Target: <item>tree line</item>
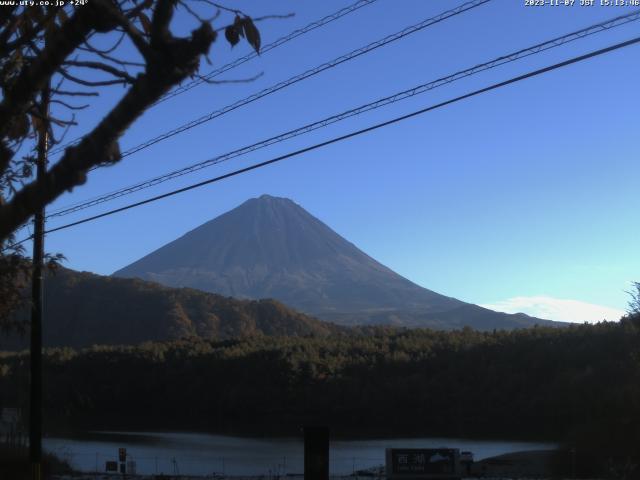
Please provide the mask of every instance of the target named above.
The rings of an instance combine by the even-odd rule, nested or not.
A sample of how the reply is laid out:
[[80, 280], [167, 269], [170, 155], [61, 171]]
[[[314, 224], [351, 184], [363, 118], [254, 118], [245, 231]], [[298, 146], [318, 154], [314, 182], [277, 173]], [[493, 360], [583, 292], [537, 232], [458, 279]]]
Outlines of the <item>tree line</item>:
[[[402, 435], [549, 439], [603, 454], [635, 456], [640, 428], [640, 318], [631, 316], [620, 322], [604, 322], [594, 325], [572, 325], [564, 329], [538, 327], [513, 331], [480, 332], [467, 328], [455, 331], [408, 330], [385, 327], [365, 327], [328, 336], [284, 337], [255, 336], [238, 340], [210, 341], [195, 337], [169, 342], [148, 342], [135, 346], [94, 346], [81, 350], [66, 348], [47, 349], [45, 357], [45, 415], [49, 429], [175, 429], [260, 434], [291, 434], [306, 424], [327, 424], [338, 435]], [[0, 404], [24, 406], [28, 387], [28, 354], [6, 352], [0, 356]]]

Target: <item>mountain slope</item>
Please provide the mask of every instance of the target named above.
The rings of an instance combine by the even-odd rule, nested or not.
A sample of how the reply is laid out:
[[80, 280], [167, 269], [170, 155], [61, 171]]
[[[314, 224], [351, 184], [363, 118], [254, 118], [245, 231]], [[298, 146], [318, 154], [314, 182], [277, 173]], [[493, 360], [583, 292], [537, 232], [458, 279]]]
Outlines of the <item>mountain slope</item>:
[[[176, 287], [189, 287], [241, 298], [273, 298], [316, 317], [346, 324], [379, 323], [394, 323], [400, 325], [448, 328], [445, 312], [454, 312], [462, 308], [473, 311], [474, 320], [466, 325], [498, 323], [505, 329], [545, 322], [525, 316], [510, 316], [473, 306], [418, 286], [371, 258], [291, 200], [264, 195], [247, 201], [238, 207], [206, 223], [113, 274], [119, 277], [137, 277]], [[457, 318], [451, 325], [461, 326]]]
[[[46, 279], [45, 284], [43, 335], [46, 346], [62, 346], [81, 347], [93, 344], [135, 344], [145, 341], [168, 340], [194, 336], [211, 339], [229, 339], [258, 334], [273, 335], [325, 335], [338, 331], [339, 327], [315, 319], [295, 311], [274, 300], [249, 301], [230, 298], [186, 288], [176, 289], [137, 279], [127, 279], [101, 276], [90, 273], [61, 269], [58, 273]], [[0, 337], [0, 350], [26, 346], [26, 339]]]

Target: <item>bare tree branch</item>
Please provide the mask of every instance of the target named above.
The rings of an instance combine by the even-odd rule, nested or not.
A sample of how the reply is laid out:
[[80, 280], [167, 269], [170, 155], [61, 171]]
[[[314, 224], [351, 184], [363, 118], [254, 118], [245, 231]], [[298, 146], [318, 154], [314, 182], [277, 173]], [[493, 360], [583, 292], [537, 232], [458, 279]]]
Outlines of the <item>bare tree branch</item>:
[[50, 101], [50, 103], [57, 104], [61, 105], [71, 110], [83, 110], [89, 107], [89, 104], [79, 105], [72, 105], [58, 99], [54, 99]]
[[[114, 163], [121, 159], [118, 140], [134, 121], [171, 89], [187, 78], [198, 74], [201, 58], [205, 58], [217, 36], [206, 11], [220, 15], [221, 7], [207, 0], [201, 9], [188, 5], [182, 0], [92, 0], [82, 7], [65, 10], [52, 5], [45, 7], [38, 5], [3, 6], [0, 10], [0, 328], [7, 325], [8, 312], [19, 306], [21, 271], [28, 272], [28, 262], [23, 262], [22, 241], [14, 244], [15, 233], [36, 212], [63, 194], [84, 183], [89, 172], [97, 167]], [[51, 145], [60, 144], [76, 121], [75, 112], [89, 106], [67, 100], [73, 97], [98, 97], [101, 88], [122, 83], [124, 94], [104, 117], [80, 139], [57, 149], [60, 153], [45, 172], [34, 179], [34, 139], [47, 131]], [[188, 18], [197, 20], [196, 28], [182, 39], [171, 34], [173, 16], [178, 5], [186, 6]], [[238, 10], [223, 8], [234, 13], [248, 43], [259, 51], [259, 34], [251, 19]], [[40, 110], [43, 89], [51, 85], [53, 112]], [[203, 80], [207, 83], [243, 83], [255, 80], [260, 74], [251, 78], [232, 80]], [[135, 49], [131, 62], [123, 56], [131, 42]], [[108, 34], [106, 45], [99, 42], [101, 34]], [[85, 74], [92, 69], [97, 75]]]
[[56, 9], [52, 9], [37, 23], [35, 27], [31, 27], [29, 31], [16, 39], [15, 41], [3, 44], [0, 48], [0, 53], [5, 54], [22, 46], [33, 41], [43, 30], [44, 26], [56, 16]]
[[77, 91], [75, 92], [56, 89], [51, 89], [52, 93], [54, 93], [58, 95], [71, 96], [99, 96], [99, 92], [83, 92]]
[[129, 83], [133, 83], [136, 79], [130, 75], [125, 71], [103, 63], [95, 61], [86, 61], [66, 60], [63, 65], [68, 65], [83, 68], [87, 68], [101, 70], [110, 74], [114, 76], [122, 79]]
[[243, 79], [214, 80], [202, 75], [198, 74], [194, 75], [194, 77], [204, 82], [204, 83], [216, 85], [223, 84], [233, 84], [250, 83], [254, 81], [263, 76], [264, 72], [260, 72], [252, 77], [250, 77]]
[[79, 47], [79, 50], [95, 54], [106, 60], [118, 65], [123, 66], [144, 67], [146, 64], [139, 62], [135, 62], [119, 59], [108, 54], [102, 52], [98, 50], [93, 50], [93, 47], [86, 42], [87, 47]]
[[[91, 51], [99, 54], [108, 55], [116, 50], [120, 46], [126, 35], [127, 34], [123, 32], [116, 41], [113, 46], [107, 49], [103, 50], [97, 48], [89, 43], [89, 38], [84, 43]], [[83, 49], [83, 47], [79, 47], [79, 49]]]
[[95, 166], [119, 161], [119, 150], [117, 140], [131, 124], [138, 117], [150, 106], [173, 86], [197, 71], [200, 55], [206, 55], [217, 34], [208, 23], [203, 24], [192, 32], [190, 39], [174, 38], [170, 33], [167, 26], [171, 19], [174, 2], [170, 0], [159, 0], [154, 16], [155, 32], [155, 40], [152, 32], [153, 57], [155, 61], [149, 64], [144, 74], [139, 75], [127, 93], [101, 122], [76, 146], [69, 147], [59, 162], [49, 169], [43, 177], [27, 185], [14, 195], [8, 203], [0, 207], [0, 239], [4, 239], [29, 218], [32, 212], [51, 202], [64, 192], [84, 183], [89, 169]]
[[131, 40], [134, 45], [145, 60], [148, 63], [153, 60], [153, 53], [144, 36], [130, 21], [125, 15], [120, 15], [118, 19], [119, 25]]
[[25, 113], [33, 99], [34, 92], [38, 92], [43, 88], [45, 83], [61, 65], [65, 58], [69, 55], [82, 43], [91, 30], [108, 30], [113, 27], [113, 18], [110, 14], [113, 8], [106, 0], [93, 0], [90, 3], [76, 10], [74, 15], [58, 29], [54, 30], [38, 58], [22, 71], [10, 90], [5, 92], [0, 107], [0, 137], [3, 137], [12, 126], [17, 115]]
[[126, 80], [122, 79], [107, 80], [101, 81], [91, 81], [82, 79], [73, 75], [68, 73], [65, 69], [61, 68], [57, 70], [61, 75], [70, 81], [84, 86], [93, 87], [119, 85], [130, 83]]
[[176, 4], [176, 0], [157, 0], [153, 15], [151, 22], [151, 45], [153, 48], [157, 48], [168, 41], [171, 36], [169, 29], [169, 24], [173, 15], [173, 11]]
[[182, 0], [179, 0], [179, 4], [192, 16], [196, 19], [201, 22], [205, 22], [209, 23], [216, 19], [220, 14], [220, 10], [217, 10], [215, 14], [212, 16], [208, 18], [204, 18], [202, 17], [190, 7], [189, 6], [187, 2]]
[[50, 123], [52, 123], [62, 127], [66, 127], [68, 125], [77, 125], [77, 121], [76, 123], [73, 117], [71, 120], [63, 120], [53, 116], [50, 114], [46, 116], [34, 109], [30, 112], [31, 116], [37, 118], [41, 121], [43, 125], [47, 126]]
[[277, 14], [267, 15], [259, 17], [253, 18], [253, 22], [258, 22], [266, 20], [275, 19], [289, 19], [295, 17], [295, 13], [290, 13], [286, 14]]

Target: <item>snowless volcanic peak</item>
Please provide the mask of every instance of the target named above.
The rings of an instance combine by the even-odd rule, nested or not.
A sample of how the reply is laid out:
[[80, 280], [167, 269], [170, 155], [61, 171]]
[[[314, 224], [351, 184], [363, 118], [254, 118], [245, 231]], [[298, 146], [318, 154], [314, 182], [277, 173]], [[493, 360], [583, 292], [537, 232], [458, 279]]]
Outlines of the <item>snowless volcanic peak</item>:
[[464, 323], [463, 317], [475, 318], [487, 328], [509, 328], [504, 322], [512, 316], [516, 327], [537, 321], [524, 315], [499, 314], [422, 288], [373, 259], [290, 199], [263, 195], [249, 200], [232, 210], [202, 225], [113, 274], [122, 277], [137, 277], [174, 287], [188, 287], [240, 298], [272, 298], [317, 317], [347, 324], [384, 323], [412, 326], [430, 326], [438, 328], [456, 328]]

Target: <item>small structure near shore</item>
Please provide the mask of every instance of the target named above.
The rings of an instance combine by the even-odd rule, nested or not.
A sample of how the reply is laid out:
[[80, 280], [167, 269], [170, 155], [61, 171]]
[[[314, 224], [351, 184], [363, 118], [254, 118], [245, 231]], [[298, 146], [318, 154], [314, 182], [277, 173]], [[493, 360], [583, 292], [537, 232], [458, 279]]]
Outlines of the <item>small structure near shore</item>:
[[462, 477], [462, 473], [459, 449], [448, 448], [428, 449], [397, 449], [386, 449], [386, 476], [388, 480], [457, 480]]

